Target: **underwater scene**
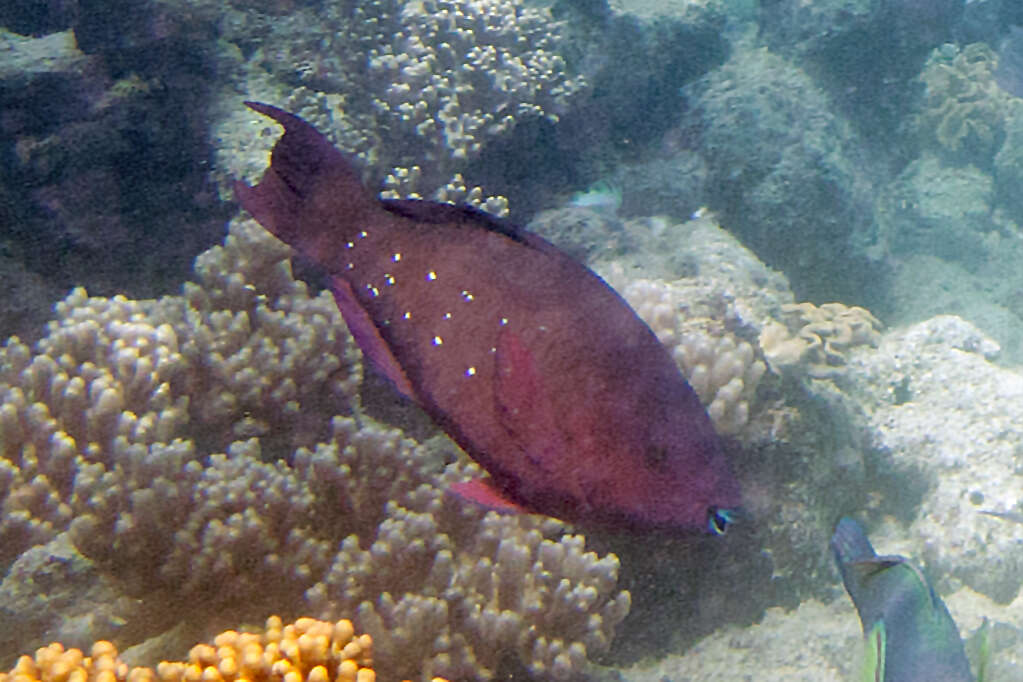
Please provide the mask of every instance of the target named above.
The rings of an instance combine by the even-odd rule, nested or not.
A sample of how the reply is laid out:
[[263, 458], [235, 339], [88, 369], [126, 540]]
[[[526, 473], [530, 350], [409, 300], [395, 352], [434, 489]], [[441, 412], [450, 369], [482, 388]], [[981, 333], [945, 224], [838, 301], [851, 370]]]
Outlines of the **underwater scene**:
[[0, 6], [0, 682], [747, 681], [1019, 682], [1023, 671], [1023, 2], [1000, 0], [21, 0]]

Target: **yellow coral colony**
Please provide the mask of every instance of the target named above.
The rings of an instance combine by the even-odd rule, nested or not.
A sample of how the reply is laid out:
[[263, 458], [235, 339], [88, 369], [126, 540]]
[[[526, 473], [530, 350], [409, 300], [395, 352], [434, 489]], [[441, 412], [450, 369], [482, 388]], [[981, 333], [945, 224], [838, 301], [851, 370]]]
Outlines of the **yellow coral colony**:
[[[37, 650], [34, 658], [26, 655], [20, 658], [9, 674], [0, 673], [0, 682], [357, 682], [375, 682], [376, 674], [372, 667], [372, 640], [368, 634], [356, 635], [352, 623], [346, 619], [333, 623], [303, 617], [285, 627], [279, 617], [271, 616], [263, 633], [242, 633], [228, 630], [216, 636], [211, 644], [198, 644], [190, 650], [187, 662], [161, 662], [156, 668], [130, 667], [119, 658], [116, 646], [106, 641], [95, 642], [88, 657], [77, 649], [66, 649], [55, 643]], [[431, 682], [444, 682], [440, 677]]]

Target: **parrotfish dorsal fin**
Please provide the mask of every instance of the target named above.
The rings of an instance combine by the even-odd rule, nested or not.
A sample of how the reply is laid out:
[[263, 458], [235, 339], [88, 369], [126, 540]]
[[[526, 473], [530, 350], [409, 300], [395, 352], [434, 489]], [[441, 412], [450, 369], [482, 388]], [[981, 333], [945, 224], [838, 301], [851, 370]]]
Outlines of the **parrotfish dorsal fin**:
[[379, 201], [365, 189], [360, 176], [352, 162], [315, 128], [300, 118], [276, 107], [258, 102], [245, 102], [250, 108], [271, 118], [283, 126], [286, 131], [273, 148], [270, 165], [257, 185], [250, 187], [237, 180], [234, 186], [236, 196], [244, 208], [262, 225], [277, 237], [315, 261], [329, 242], [345, 238], [343, 227], [361, 223], [361, 218], [380, 212]]
[[418, 200], [400, 199], [386, 199], [381, 202], [385, 210], [420, 223], [435, 224], [451, 223], [462, 224], [495, 232], [521, 243], [536, 246], [541, 239], [508, 221], [466, 204], [450, 204]]

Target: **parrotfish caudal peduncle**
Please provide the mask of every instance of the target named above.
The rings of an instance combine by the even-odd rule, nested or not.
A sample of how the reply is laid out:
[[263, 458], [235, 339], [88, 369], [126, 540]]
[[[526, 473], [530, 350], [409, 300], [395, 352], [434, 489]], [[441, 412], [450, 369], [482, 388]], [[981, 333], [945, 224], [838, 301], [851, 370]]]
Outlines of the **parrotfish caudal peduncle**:
[[663, 346], [623, 300], [596, 275], [536, 235], [470, 207], [415, 200], [381, 200], [368, 191], [350, 160], [307, 122], [273, 106], [247, 102], [248, 106], [278, 122], [286, 129], [258, 186], [235, 183], [241, 205], [273, 234], [325, 269], [341, 313], [366, 357], [404, 393], [414, 399], [491, 477], [461, 485], [456, 493], [496, 508], [517, 508], [577, 522], [617, 527], [723, 531], [741, 497], [707, 413]]

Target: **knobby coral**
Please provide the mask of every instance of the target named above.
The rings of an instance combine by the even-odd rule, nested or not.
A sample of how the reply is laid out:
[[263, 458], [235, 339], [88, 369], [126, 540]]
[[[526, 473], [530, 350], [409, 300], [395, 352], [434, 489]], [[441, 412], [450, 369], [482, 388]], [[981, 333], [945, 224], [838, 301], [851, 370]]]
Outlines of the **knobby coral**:
[[727, 329], [722, 320], [694, 315], [687, 308], [687, 293], [677, 285], [657, 280], [638, 279], [621, 285], [620, 291], [640, 316], [671, 351], [679, 367], [703, 403], [717, 430], [725, 434], [736, 434], [747, 424], [756, 389], [765, 370], [764, 363], [756, 356], [753, 346]]
[[[540, 518], [488, 515], [443, 493], [447, 484], [479, 473], [449, 446], [428, 448], [360, 414], [358, 392], [362, 364], [328, 293], [313, 296], [291, 276], [286, 249], [253, 222], [236, 221], [224, 244], [197, 258], [198, 284], [186, 284], [183, 295], [148, 301], [95, 298], [78, 289], [56, 307], [57, 318], [34, 351], [13, 338], [0, 350], [0, 540], [5, 560], [66, 530], [77, 549], [130, 595], [182, 618], [233, 612], [254, 616], [311, 604], [324, 619], [355, 612], [356, 625], [376, 638], [387, 659], [378, 670], [388, 679], [437, 675], [462, 679], [488, 678], [505, 655], [517, 655], [531, 668], [560, 678], [579, 671], [588, 657], [605, 650], [629, 606], [629, 594], [616, 591], [618, 559], [585, 552], [581, 536], [562, 535], [561, 525]], [[126, 643], [151, 634], [143, 621], [122, 628]]]

